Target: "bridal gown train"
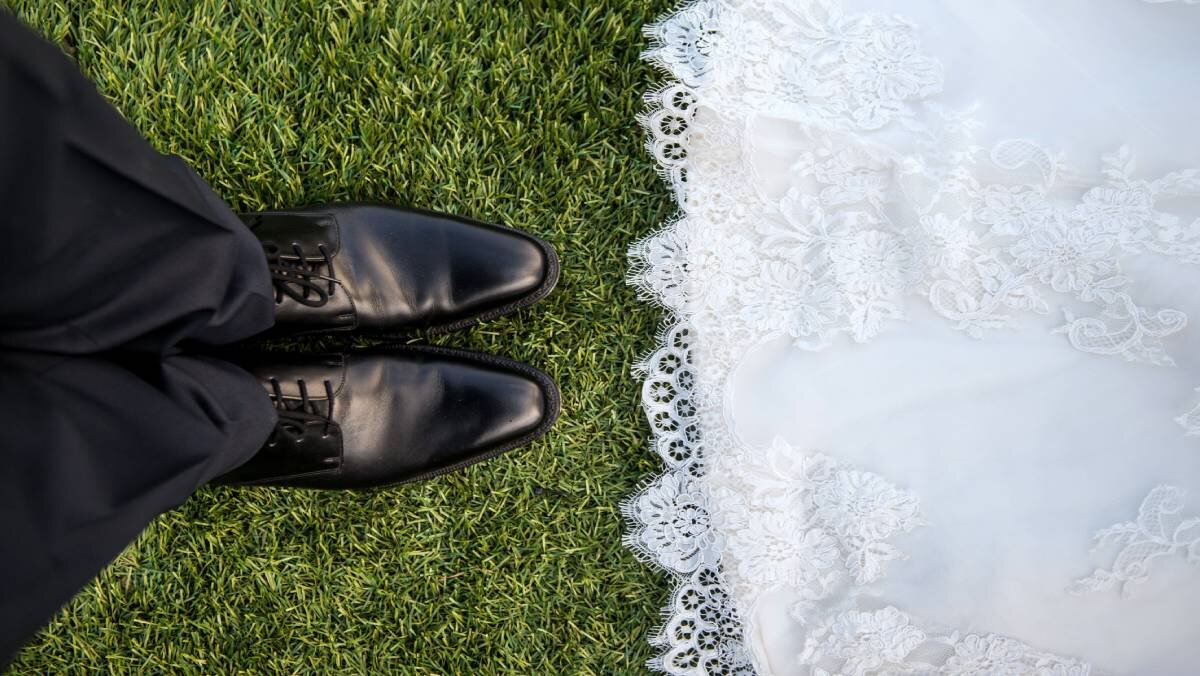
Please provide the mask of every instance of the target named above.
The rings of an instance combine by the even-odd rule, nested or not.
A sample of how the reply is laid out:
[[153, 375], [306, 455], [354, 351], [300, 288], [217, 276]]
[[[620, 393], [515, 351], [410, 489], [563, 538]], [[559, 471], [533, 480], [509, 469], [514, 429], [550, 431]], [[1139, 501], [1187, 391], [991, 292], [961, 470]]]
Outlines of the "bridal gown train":
[[1188, 320], [1200, 315], [1200, 8], [1196, 0], [697, 0], [649, 28], [648, 59], [666, 73], [666, 82], [647, 97], [648, 145], [679, 203], [678, 217], [631, 249], [633, 282], [669, 313], [659, 348], [640, 363], [645, 408], [665, 470], [626, 504], [630, 546], [676, 579], [650, 667], [674, 674], [1195, 674], [1200, 666], [1200, 329]]

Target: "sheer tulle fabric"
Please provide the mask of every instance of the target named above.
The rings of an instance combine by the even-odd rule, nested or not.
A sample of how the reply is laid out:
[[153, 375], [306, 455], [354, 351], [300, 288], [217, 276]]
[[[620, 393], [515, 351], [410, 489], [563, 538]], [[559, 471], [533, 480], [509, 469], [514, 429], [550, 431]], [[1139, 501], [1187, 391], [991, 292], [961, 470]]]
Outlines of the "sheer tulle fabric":
[[1200, 10], [1193, 3], [1132, 0], [981, 3], [947, 0], [699, 0], [649, 28], [649, 58], [668, 79], [647, 97], [648, 144], [681, 207], [677, 218], [632, 248], [632, 282], [669, 313], [660, 348], [640, 362], [644, 405], [665, 471], [626, 503], [631, 547], [677, 580], [650, 667], [674, 674], [1187, 674], [1200, 662], [1200, 631], [1192, 620], [1200, 599], [1200, 339], [1188, 320], [1200, 310], [1200, 94]]

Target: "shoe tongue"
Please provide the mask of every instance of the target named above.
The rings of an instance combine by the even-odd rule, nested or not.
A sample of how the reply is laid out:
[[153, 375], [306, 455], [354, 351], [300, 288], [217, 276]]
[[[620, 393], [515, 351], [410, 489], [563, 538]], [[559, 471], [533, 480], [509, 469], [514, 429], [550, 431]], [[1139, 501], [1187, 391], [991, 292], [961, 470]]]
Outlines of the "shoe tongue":
[[301, 396], [299, 381], [303, 380], [307, 389], [308, 398], [315, 401], [328, 399], [324, 381], [329, 380], [335, 394], [341, 390], [345, 379], [346, 364], [344, 356], [340, 354], [314, 354], [298, 355], [281, 353], [264, 356], [245, 368], [258, 377], [268, 393], [275, 393], [270, 380], [277, 381], [280, 390], [285, 398], [300, 400]]

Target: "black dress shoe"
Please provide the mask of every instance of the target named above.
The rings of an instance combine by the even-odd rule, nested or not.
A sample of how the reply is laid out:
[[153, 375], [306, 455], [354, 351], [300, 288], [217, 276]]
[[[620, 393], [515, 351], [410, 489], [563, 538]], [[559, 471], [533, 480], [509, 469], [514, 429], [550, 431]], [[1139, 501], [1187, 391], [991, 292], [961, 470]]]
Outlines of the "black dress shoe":
[[322, 355], [260, 355], [246, 367], [258, 376], [278, 410], [279, 421], [269, 441], [250, 461], [214, 481], [223, 484], [290, 486], [313, 488], [365, 488], [423, 480], [480, 462], [525, 444], [547, 432], [559, 412], [559, 393], [551, 378], [536, 369], [510, 359], [446, 348], [403, 346], [380, 351]]
[[560, 268], [554, 249], [545, 241], [510, 228], [428, 211], [369, 204], [349, 203], [247, 214], [240, 216], [263, 243], [276, 293], [276, 326], [267, 335], [276, 336], [326, 331], [400, 332], [423, 328], [435, 332], [455, 330], [532, 305], [553, 290]]

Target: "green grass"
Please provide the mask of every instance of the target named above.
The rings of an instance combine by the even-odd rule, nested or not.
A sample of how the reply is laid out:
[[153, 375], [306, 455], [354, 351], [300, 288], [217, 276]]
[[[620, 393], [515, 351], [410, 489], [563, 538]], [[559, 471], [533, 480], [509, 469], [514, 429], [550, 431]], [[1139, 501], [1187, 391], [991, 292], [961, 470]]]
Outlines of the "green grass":
[[621, 547], [618, 502], [658, 465], [649, 452], [630, 364], [652, 346], [659, 315], [623, 283], [625, 249], [673, 209], [646, 153], [634, 118], [655, 76], [638, 59], [641, 25], [669, 9], [672, 0], [257, 0], [250, 2], [211, 0], [0, 0], [73, 55], [87, 75], [161, 151], [182, 155], [238, 210], [364, 198], [437, 209], [513, 224], [553, 241], [565, 266], [560, 287], [546, 302], [519, 314], [437, 342], [519, 357], [555, 375], [564, 392], [564, 415], [544, 441], [497, 460], [426, 484], [364, 494], [258, 489], [206, 489], [158, 520], [39, 634], [12, 665], [13, 673], [148, 672], [253, 672], [461, 674], [639, 673], [652, 651], [644, 642], [667, 595], [666, 582]]

